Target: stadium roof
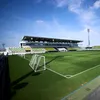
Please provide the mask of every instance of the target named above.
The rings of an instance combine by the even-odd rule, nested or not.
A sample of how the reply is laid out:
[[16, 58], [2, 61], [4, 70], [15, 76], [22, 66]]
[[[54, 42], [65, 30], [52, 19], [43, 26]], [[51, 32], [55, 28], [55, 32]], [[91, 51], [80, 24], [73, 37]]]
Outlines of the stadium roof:
[[24, 36], [22, 39], [22, 41], [42, 41], [55, 42], [74, 42], [79, 43], [77, 42], [82, 42], [84, 41], [78, 40], [63, 39], [53, 38], [41, 37], [29, 36]]

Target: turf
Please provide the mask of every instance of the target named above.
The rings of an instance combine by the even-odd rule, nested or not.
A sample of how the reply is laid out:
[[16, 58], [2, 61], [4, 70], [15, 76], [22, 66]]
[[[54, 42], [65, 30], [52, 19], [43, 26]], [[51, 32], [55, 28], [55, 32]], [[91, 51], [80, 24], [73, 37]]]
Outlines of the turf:
[[[64, 53], [65, 52], [59, 53], [60, 52], [56, 53], [50, 53], [44, 54], [46, 58], [47, 66], [49, 68], [64, 75], [73, 75], [86, 70], [90, 68], [94, 67], [100, 64], [100, 59], [99, 61], [100, 57], [100, 52], [96, 51], [98, 52], [91, 51], [93, 52], [88, 52], [89, 51], [85, 52], [80, 52], [76, 53], [78, 52], [74, 52]], [[28, 58], [29, 59], [32, 57]], [[49, 62], [51, 63], [48, 63]]]
[[[35, 74], [29, 66], [28, 63], [30, 63], [26, 60], [18, 56], [9, 56], [9, 60], [10, 74], [12, 90], [12, 100], [59, 100], [73, 91], [79, 87], [86, 82], [87, 82], [93, 79], [99, 75], [100, 73], [100, 67], [98, 67], [92, 70], [81, 74], [72, 78], [68, 79], [62, 77], [48, 70], [38, 73]], [[100, 52], [98, 51], [85, 51], [83, 52], [77, 52], [55, 53], [50, 53], [44, 54], [46, 57], [47, 67], [64, 74], [72, 74], [72, 75], [87, 69], [99, 64], [100, 64], [99, 60], [100, 58]], [[29, 59], [31, 58], [31, 55], [29, 55], [25, 56]], [[68, 70], [69, 68], [70, 70]], [[71, 66], [71, 69], [70, 68]]]

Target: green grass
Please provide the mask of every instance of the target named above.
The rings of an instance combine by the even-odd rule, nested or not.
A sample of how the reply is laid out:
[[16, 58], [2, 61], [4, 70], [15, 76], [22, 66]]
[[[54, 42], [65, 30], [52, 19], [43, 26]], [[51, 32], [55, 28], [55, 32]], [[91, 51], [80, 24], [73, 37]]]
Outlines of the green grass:
[[[100, 73], [100, 67], [98, 67], [92, 70], [81, 74], [72, 78], [68, 79], [62, 77], [48, 70], [44, 71], [39, 74], [35, 75], [34, 73], [31, 73], [32, 71], [28, 64], [29, 62], [18, 56], [9, 56], [9, 62], [10, 72], [11, 82], [14, 83], [16, 83], [12, 86], [12, 90], [17, 92], [13, 95], [12, 100], [59, 100], [61, 99], [68, 94], [76, 89], [86, 82], [87, 82], [93, 79], [99, 75]], [[54, 60], [46, 66], [60, 73], [65, 74], [71, 74], [73, 75], [80, 72], [100, 64], [100, 60], [99, 62], [100, 56], [100, 52], [98, 51], [84, 51], [80, 52], [66, 52], [50, 53], [42, 54], [46, 56], [46, 62], [47, 62], [53, 59], [58, 56], [60, 56]], [[24, 87], [20, 87], [20, 83], [21, 85], [22, 83], [26, 83], [28, 84]], [[26, 55], [26, 56], [30, 60], [32, 55]], [[19, 89], [15, 89], [16, 85], [18, 87], [19, 85]]]
[[[47, 67], [51, 69], [64, 75], [73, 75], [86, 70], [90, 68], [94, 67], [100, 64], [100, 59], [99, 61], [100, 57], [100, 53], [99, 51], [95, 52], [95, 51], [90, 52], [86, 51], [88, 52], [71, 52], [65, 53], [67, 52], [63, 53], [65, 52], [59, 53], [60, 52], [56, 53], [50, 53], [44, 54], [46, 58], [46, 62], [48, 62], [52, 60], [53, 61], [48, 64], [47, 63]], [[32, 57], [28, 55], [28, 59], [29, 59]], [[26, 56], [27, 58], [27, 55]]]

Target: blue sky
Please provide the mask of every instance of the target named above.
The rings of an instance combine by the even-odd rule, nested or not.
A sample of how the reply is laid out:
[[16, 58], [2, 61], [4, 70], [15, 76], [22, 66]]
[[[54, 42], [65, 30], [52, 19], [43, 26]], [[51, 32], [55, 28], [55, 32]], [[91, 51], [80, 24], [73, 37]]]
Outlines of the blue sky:
[[5, 43], [7, 47], [10, 46], [19, 46], [19, 42], [24, 35], [36, 36], [51, 37], [59, 38], [72, 39], [77, 39], [82, 40], [85, 42], [81, 43], [81, 46], [87, 46], [87, 30], [89, 27], [90, 31], [91, 46], [96, 45], [100, 45], [100, 0], [0, 0], [0, 45], [3, 43]]

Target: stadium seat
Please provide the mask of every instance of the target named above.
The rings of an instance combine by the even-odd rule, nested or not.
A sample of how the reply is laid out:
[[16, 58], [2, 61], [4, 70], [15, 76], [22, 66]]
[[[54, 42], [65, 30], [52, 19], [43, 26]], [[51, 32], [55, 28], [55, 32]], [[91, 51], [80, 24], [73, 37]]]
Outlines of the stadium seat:
[[48, 51], [56, 51], [56, 49], [52, 47], [50, 48], [45, 48], [47, 52]]
[[24, 48], [26, 52], [31, 52], [32, 50], [32, 48], [30, 47], [26, 47]]
[[100, 49], [100, 46], [94, 46], [91, 48], [96, 49]]
[[71, 48], [67, 48], [68, 51], [77, 51], [77, 49], [75, 48], [69, 47]]
[[18, 48], [20, 47], [16, 48], [18, 47], [12, 47], [14, 48], [9, 48], [9, 50], [13, 53], [24, 53], [25, 52], [24, 48]]
[[32, 52], [35, 53], [45, 53], [47, 51], [43, 48], [32, 48]]

